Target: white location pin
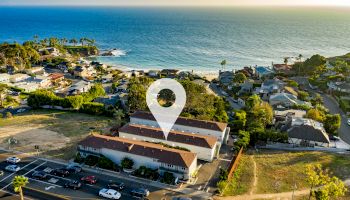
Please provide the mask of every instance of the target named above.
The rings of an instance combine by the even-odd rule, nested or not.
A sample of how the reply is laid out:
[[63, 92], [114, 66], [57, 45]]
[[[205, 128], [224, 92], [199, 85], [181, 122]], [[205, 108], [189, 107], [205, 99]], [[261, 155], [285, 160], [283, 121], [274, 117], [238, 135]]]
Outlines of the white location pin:
[[[184, 107], [186, 102], [186, 94], [185, 90], [181, 84], [177, 80], [167, 78], [163, 78], [156, 81], [151, 84], [147, 91], [146, 97], [146, 101], [149, 108], [163, 132], [166, 139], [169, 133], [177, 119]], [[172, 91], [175, 95], [175, 102], [169, 107], [164, 107], [159, 104], [158, 99], [159, 92], [164, 89], [168, 89]]]

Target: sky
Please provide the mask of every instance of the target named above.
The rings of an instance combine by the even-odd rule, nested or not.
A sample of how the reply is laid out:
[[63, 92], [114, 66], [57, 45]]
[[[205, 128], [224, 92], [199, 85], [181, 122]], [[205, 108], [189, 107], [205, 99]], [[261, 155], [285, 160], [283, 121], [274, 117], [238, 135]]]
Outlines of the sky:
[[350, 6], [350, 0], [0, 0], [0, 5], [99, 5], [132, 6], [272, 6], [270, 5], [277, 6]]

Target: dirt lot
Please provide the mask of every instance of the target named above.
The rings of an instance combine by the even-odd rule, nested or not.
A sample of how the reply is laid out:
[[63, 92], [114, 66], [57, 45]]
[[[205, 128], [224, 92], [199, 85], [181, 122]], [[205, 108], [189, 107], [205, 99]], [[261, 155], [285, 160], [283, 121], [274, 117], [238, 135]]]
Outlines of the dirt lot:
[[[90, 115], [63, 111], [57, 111], [37, 110], [14, 116], [13, 118], [4, 119], [0, 119], [0, 146], [4, 148], [10, 148], [26, 152], [35, 152], [34, 146], [39, 145], [41, 152], [54, 156], [66, 158], [73, 154], [72, 149], [79, 140], [85, 137], [92, 132], [108, 133], [110, 128], [113, 126], [113, 119], [111, 118]], [[18, 144], [9, 145], [9, 138], [15, 138], [18, 142]]]

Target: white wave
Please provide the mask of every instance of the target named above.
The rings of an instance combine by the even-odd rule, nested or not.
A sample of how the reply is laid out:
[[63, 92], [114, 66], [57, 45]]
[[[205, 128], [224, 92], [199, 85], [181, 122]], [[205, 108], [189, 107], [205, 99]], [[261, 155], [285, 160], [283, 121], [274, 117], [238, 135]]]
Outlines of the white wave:
[[112, 49], [114, 50], [110, 51], [113, 56], [116, 57], [126, 56], [127, 52], [125, 50], [119, 49]]

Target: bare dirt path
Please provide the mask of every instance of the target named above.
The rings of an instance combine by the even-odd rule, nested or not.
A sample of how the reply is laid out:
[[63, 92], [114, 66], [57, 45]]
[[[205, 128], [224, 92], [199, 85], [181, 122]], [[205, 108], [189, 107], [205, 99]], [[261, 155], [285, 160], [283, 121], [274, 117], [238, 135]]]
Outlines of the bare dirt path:
[[253, 154], [250, 158], [252, 159], [253, 163], [253, 182], [251, 188], [249, 192], [250, 195], [253, 195], [255, 193], [258, 180], [257, 171], [257, 166], [256, 162], [254, 158], [254, 156]]

